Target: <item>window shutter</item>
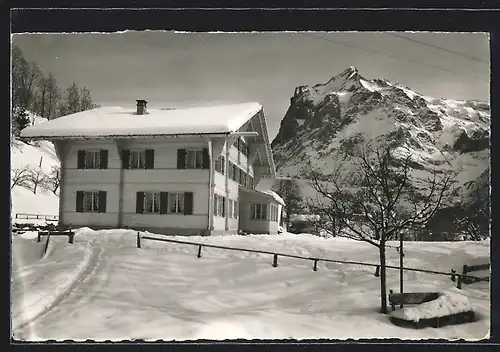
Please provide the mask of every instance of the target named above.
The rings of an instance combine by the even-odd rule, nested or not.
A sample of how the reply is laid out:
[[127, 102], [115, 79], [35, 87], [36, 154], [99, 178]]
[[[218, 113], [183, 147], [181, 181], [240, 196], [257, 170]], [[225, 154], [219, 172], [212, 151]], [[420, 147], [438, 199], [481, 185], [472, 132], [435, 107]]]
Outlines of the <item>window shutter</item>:
[[168, 210], [168, 192], [161, 192], [160, 195], [160, 214], [167, 214]]
[[193, 192], [185, 192], [184, 195], [184, 214], [187, 215], [192, 215], [193, 213]]
[[106, 208], [107, 192], [105, 191], [99, 191], [99, 208], [98, 212], [101, 213], [106, 213]]
[[84, 196], [84, 192], [82, 191], [77, 191], [76, 194], [76, 212], [83, 212], [83, 206]]
[[154, 149], [146, 149], [145, 154], [145, 168], [148, 169], [154, 169]]
[[177, 152], [177, 169], [185, 169], [186, 167], [186, 149], [178, 149]]
[[233, 180], [236, 182], [239, 182], [240, 173], [238, 172], [240, 171], [238, 167], [235, 165], [233, 165], [234, 171], [234, 175], [232, 176], [234, 176]]
[[210, 159], [209, 155], [208, 148], [204, 148], [203, 151], [203, 169], [209, 169]]
[[137, 192], [136, 197], [136, 213], [141, 214], [144, 212], [144, 192]]
[[268, 204], [262, 204], [263, 220], [268, 220], [267, 207], [268, 209], [267, 205]]
[[85, 150], [78, 150], [78, 154], [77, 167], [79, 169], [84, 169], [85, 167]]
[[255, 218], [254, 213], [255, 215], [255, 204], [251, 204], [250, 209], [250, 219], [254, 219]]
[[122, 169], [129, 169], [129, 163], [130, 151], [127, 149], [123, 149], [121, 153], [122, 155]]
[[108, 167], [108, 150], [104, 150], [104, 149], [100, 151], [100, 169], [107, 169]]

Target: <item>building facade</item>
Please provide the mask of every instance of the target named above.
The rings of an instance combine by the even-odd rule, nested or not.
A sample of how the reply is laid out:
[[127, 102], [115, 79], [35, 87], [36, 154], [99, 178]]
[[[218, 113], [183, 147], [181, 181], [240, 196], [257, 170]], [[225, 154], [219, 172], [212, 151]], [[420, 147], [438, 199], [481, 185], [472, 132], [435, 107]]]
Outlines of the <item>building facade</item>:
[[[139, 99], [136, 112], [130, 112], [123, 121], [127, 128], [117, 133], [116, 127], [111, 131], [107, 126], [113, 123], [113, 110], [98, 108], [93, 111], [75, 114], [26, 128], [20, 135], [26, 139], [48, 139], [53, 141], [61, 163], [59, 222], [64, 226], [102, 228], [131, 228], [172, 235], [255, 233], [277, 233], [283, 201], [269, 190], [262, 190], [257, 186], [261, 180], [275, 177], [274, 163], [270, 149], [265, 118], [260, 104], [241, 104], [241, 114], [236, 106], [212, 108], [193, 108], [182, 111], [147, 111], [145, 101]], [[77, 132], [71, 125], [71, 120], [87, 120], [90, 127]], [[203, 127], [204, 118], [215, 114], [223, 121], [209, 117]], [[157, 126], [156, 132], [144, 127]], [[136, 119], [131, 125], [129, 115]], [[98, 124], [108, 119], [106, 126]], [[176, 117], [182, 116], [184, 121], [179, 121]]]

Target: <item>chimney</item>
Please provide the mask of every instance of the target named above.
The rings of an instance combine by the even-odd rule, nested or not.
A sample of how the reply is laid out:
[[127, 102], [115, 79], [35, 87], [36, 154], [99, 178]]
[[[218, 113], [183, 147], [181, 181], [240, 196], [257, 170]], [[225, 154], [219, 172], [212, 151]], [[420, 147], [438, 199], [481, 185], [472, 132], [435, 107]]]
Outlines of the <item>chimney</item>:
[[137, 115], [143, 115], [147, 113], [147, 101], [143, 100], [136, 100], [137, 102]]

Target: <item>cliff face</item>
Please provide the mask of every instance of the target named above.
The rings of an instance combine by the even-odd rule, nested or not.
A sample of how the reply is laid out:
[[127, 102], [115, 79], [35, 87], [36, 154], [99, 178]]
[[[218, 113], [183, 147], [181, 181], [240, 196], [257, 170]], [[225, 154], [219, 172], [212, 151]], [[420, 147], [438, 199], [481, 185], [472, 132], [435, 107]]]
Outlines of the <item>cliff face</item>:
[[415, 177], [425, 177], [425, 171], [434, 168], [455, 171], [456, 181], [461, 184], [474, 180], [485, 171], [489, 164], [490, 112], [489, 103], [477, 101], [459, 101], [440, 98], [432, 98], [417, 93], [408, 88], [384, 79], [369, 80], [362, 77], [356, 68], [350, 67], [323, 84], [307, 85], [297, 87], [290, 101], [290, 105], [281, 123], [279, 132], [272, 144], [279, 175], [298, 176], [308, 162], [320, 168], [327, 174], [341, 162], [348, 165], [357, 145], [364, 144], [375, 146], [381, 143], [389, 142], [395, 155], [405, 155], [409, 151], [412, 155], [412, 162]]

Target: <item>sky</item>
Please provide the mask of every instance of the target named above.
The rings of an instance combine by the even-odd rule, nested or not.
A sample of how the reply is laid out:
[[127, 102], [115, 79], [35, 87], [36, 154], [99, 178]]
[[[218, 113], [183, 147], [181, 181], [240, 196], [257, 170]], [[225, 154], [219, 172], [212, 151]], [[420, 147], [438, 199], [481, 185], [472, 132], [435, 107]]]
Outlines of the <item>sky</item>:
[[52, 73], [63, 89], [73, 82], [90, 89], [95, 103], [105, 106], [134, 107], [136, 99], [146, 99], [150, 108], [178, 107], [194, 105], [210, 105], [251, 101], [257, 101], [263, 105], [272, 140], [277, 133], [281, 119], [285, 116], [296, 86], [323, 83], [350, 66], [355, 66], [366, 79], [383, 78], [402, 84], [422, 94], [439, 98], [489, 100], [490, 55], [488, 33], [396, 33], [407, 40], [384, 32], [328, 32], [248, 33], [180, 33], [157, 31], [130, 31], [121, 33], [49, 34], [14, 34], [11, 43], [19, 47], [28, 61], [35, 61], [45, 74]]

